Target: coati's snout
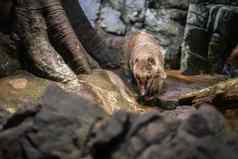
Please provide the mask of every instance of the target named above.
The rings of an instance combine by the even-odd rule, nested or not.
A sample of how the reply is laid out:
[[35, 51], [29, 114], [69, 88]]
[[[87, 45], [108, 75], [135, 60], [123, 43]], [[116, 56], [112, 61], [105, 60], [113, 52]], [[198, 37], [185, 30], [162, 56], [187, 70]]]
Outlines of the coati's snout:
[[159, 60], [152, 56], [144, 57], [146, 56], [142, 57], [139, 57], [135, 59], [133, 66], [133, 70], [132, 70], [136, 83], [139, 93], [142, 98], [143, 96], [145, 100], [149, 100], [154, 97], [154, 95], [159, 93], [163, 87], [164, 81], [165, 80], [167, 76], [164, 70], [163, 66]]

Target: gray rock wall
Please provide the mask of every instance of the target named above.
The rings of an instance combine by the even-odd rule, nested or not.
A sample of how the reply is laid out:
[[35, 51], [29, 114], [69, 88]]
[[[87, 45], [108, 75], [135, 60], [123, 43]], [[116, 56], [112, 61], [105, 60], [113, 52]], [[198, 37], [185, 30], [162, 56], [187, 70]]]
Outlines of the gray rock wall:
[[238, 1], [230, 0], [216, 0], [212, 1], [206, 0], [201, 1], [195, 0], [191, 0], [191, 3], [189, 7], [184, 37], [184, 41], [182, 47], [181, 70], [184, 74], [198, 74], [206, 72], [207, 73], [223, 73], [231, 76], [232, 71], [226, 71], [226, 65], [225, 60], [229, 57], [232, 50], [238, 43], [238, 33], [237, 29], [238, 21]]
[[189, 0], [105, 0], [103, 1], [99, 0], [79, 0], [81, 5], [93, 26], [98, 26], [108, 33], [118, 36], [125, 36], [129, 32], [137, 30], [146, 30], [152, 33], [160, 42], [165, 54], [166, 60], [166, 64], [168, 67], [177, 68], [179, 67], [180, 47], [183, 39], [184, 29], [186, 21], [187, 12]]

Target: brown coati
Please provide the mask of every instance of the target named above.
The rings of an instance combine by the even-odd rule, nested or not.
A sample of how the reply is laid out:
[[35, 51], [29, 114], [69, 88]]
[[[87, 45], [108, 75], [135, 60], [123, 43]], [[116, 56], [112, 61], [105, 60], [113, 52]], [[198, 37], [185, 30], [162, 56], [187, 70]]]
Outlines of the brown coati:
[[127, 75], [129, 74], [133, 80], [137, 88], [140, 97], [142, 97], [146, 100], [151, 100], [154, 96], [159, 94], [163, 86], [165, 80], [167, 76], [164, 67], [164, 58], [162, 54], [160, 45], [158, 41], [150, 34], [144, 31], [132, 33], [127, 36], [124, 48], [126, 57], [125, 58], [125, 68]]

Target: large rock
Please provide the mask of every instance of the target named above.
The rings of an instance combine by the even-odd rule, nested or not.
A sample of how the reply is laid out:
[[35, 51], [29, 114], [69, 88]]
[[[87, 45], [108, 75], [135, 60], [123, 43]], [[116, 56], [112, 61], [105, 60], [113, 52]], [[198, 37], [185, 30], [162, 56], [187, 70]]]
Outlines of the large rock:
[[179, 68], [180, 62], [180, 47], [182, 43], [183, 39], [184, 27], [185, 26], [187, 13], [188, 5], [189, 4], [187, 0], [173, 1], [166, 1], [160, 0], [162, 1], [151, 0], [153, 1], [149, 1], [148, 8], [146, 12], [145, 21], [145, 28], [149, 31], [153, 33], [159, 40], [164, 51], [165, 56], [166, 66], [172, 68]]
[[187, 117], [181, 120], [175, 119], [177, 118], [172, 119], [167, 115], [160, 114], [155, 112], [153, 113], [147, 113], [139, 116], [121, 112], [114, 115], [111, 120], [98, 121], [93, 128], [89, 137], [89, 141], [87, 144], [88, 150], [86, 154], [90, 156], [92, 159], [101, 158], [118, 159], [116, 158], [135, 159], [153, 159], [157, 158], [164, 159], [174, 159], [172, 158], [181, 159], [195, 158], [204, 159], [225, 159], [227, 158], [234, 159], [238, 157], [237, 148], [238, 144], [237, 135], [225, 131], [224, 117], [212, 107], [203, 105], [198, 111], [191, 114]]
[[108, 118], [111, 113], [118, 110], [122, 110], [135, 111], [136, 105], [135, 101], [129, 91], [119, 78], [113, 73], [109, 71], [97, 70], [91, 75], [86, 75], [80, 76], [80, 83], [69, 83], [66, 85], [59, 84], [36, 77], [28, 73], [22, 72], [16, 75], [7, 77], [0, 79], [0, 87], [5, 91], [1, 91], [0, 96], [0, 159], [26, 159], [26, 158], [33, 159], [51, 158], [68, 159], [76, 159], [80, 158], [88, 132], [92, 124], [97, 120], [104, 118]]
[[114, 73], [110, 71], [102, 70], [95, 70], [92, 74], [88, 75], [83, 75], [79, 77], [80, 81], [84, 83], [89, 86], [96, 95], [98, 103], [102, 106], [107, 113], [111, 114], [116, 111], [123, 110], [134, 112], [136, 112], [138, 108], [139, 105], [138, 105], [134, 96], [133, 92], [131, 92], [121, 79]]
[[27, 104], [37, 104], [41, 96], [43, 96], [43, 95], [49, 84], [49, 81], [39, 78], [36, 77], [28, 73], [22, 72], [20, 72], [15, 75], [10, 76], [3, 78], [0, 79], [0, 86], [4, 91], [0, 91], [0, 102], [1, 108], [10, 113], [14, 113], [22, 107]]
[[146, 0], [136, 0], [138, 1], [130, 0], [125, 0], [124, 2], [123, 17], [124, 21], [128, 24], [143, 23], [144, 21], [146, 9], [147, 9], [146, 4]]
[[101, 9], [100, 20], [99, 24], [105, 31], [109, 33], [113, 33], [119, 35], [125, 35], [126, 31], [126, 26], [121, 19], [121, 12], [118, 11], [113, 9], [112, 7], [108, 6], [105, 7]]
[[157, 10], [153, 9], [147, 10], [146, 15], [145, 21], [146, 29], [154, 34], [160, 42], [161, 46], [164, 50], [165, 60], [167, 67], [174, 68], [178, 68], [179, 66], [179, 59], [180, 57], [179, 52], [182, 41], [184, 29], [184, 26], [180, 23], [174, 20], [179, 19], [183, 19], [183, 17], [186, 17], [186, 12], [181, 10], [173, 9], [164, 9], [161, 8]]
[[[69, 83], [65, 85], [59, 83], [55, 83], [47, 80], [36, 77], [30, 73], [20, 72], [14, 75], [0, 79], [0, 86], [4, 91], [0, 91], [0, 109], [5, 111], [11, 114], [13, 114], [20, 109], [25, 105], [36, 105], [44, 95], [47, 89], [52, 85], [57, 85], [63, 89], [66, 92], [76, 95], [80, 98], [90, 101], [91, 103], [100, 107], [109, 114], [111, 114], [115, 111], [122, 110], [135, 112], [137, 110], [136, 106], [138, 105], [134, 97], [132, 92], [128, 89], [120, 78], [114, 73], [110, 71], [100, 70], [95, 70], [92, 74], [88, 75], [83, 75], [79, 77], [80, 82]], [[51, 96], [55, 96], [53, 92]]]
[[90, 125], [96, 120], [100, 118], [107, 117], [107, 114], [99, 107], [75, 95], [67, 93], [55, 85], [50, 85], [47, 89], [37, 105], [27, 105], [19, 110], [14, 114], [2, 125], [2, 129], [0, 131], [0, 137], [1, 141], [0, 146], [0, 158], [3, 159], [27, 159], [25, 158], [34, 159], [50, 158], [69, 159], [76, 159], [80, 158], [82, 148], [86, 138], [88, 130], [90, 129]]

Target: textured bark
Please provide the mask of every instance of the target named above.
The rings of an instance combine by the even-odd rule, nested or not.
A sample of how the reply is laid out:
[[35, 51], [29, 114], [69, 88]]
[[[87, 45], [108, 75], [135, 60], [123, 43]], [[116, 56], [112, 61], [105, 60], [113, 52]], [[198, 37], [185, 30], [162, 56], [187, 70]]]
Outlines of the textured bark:
[[[66, 16], [60, 0], [41, 0], [37, 1], [31, 0], [17, 0], [14, 5], [15, 9], [16, 21], [16, 30], [19, 35], [25, 50], [30, 59], [42, 76], [42, 75], [51, 79], [64, 82], [76, 79], [75, 71], [76, 74], [83, 73], [90, 73], [91, 69], [88, 62], [88, 58], [91, 58], [83, 47], [77, 38], [73, 30], [67, 17]], [[63, 57], [63, 58], [58, 54], [59, 51]], [[73, 71], [69, 68], [67, 64], [73, 69]], [[64, 58], [66, 62], [66, 64], [63, 59]]]
[[52, 36], [54, 40], [55, 39], [58, 44], [57, 46], [60, 47], [61, 45], [63, 56], [64, 56], [68, 59], [67, 60], [72, 67], [73, 70], [77, 73], [88, 73], [91, 71], [88, 62], [86, 54], [87, 54], [86, 50], [83, 47], [77, 38], [77, 37], [74, 32], [67, 17], [66, 16], [63, 8], [60, 1], [56, 0], [43, 0], [45, 7], [44, 5], [44, 9], [46, 12], [45, 16], [46, 18], [50, 36]]
[[66, 81], [74, 79], [76, 77], [69, 67], [64, 63], [63, 59], [59, 56], [55, 50], [49, 42], [46, 23], [44, 18], [41, 13], [41, 9], [36, 9], [32, 2], [28, 2], [18, 3], [15, 4], [16, 18], [16, 28], [18, 35], [19, 35], [27, 54], [29, 55], [30, 59], [42, 76], [46, 76], [54, 80], [59, 81]]

